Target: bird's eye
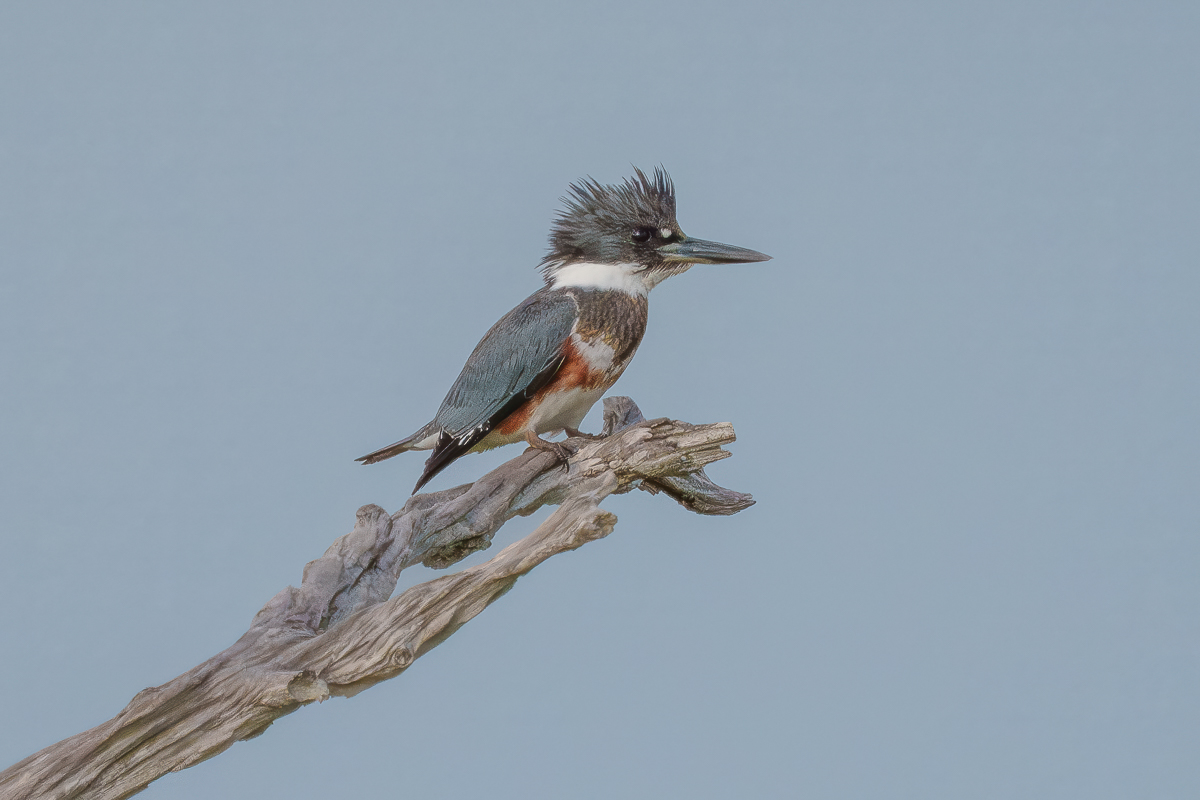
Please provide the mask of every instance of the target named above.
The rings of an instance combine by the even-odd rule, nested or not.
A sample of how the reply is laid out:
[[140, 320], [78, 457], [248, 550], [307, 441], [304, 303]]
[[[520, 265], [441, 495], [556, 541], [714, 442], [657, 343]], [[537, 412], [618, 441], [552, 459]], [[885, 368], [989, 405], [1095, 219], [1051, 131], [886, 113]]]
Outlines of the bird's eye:
[[651, 229], [644, 227], [639, 227], [634, 229], [631, 235], [631, 239], [635, 242], [642, 243], [646, 242], [651, 238], [652, 234]]

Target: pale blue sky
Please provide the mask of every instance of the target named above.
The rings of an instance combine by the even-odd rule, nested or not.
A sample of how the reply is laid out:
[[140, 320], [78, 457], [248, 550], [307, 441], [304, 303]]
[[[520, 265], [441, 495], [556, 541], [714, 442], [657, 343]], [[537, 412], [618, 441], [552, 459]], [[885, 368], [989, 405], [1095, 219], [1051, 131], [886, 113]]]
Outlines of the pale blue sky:
[[[610, 538], [548, 563], [404, 675], [355, 698], [305, 708], [214, 760], [154, 783], [146, 797], [838, 798], [1197, 797], [1200, 546], [1200, 313], [1200, 7], [1187, 3], [346, 3], [6, 4], [0, 11], [0, 517], [0, 601], [7, 610], [0, 701], [2, 766], [111, 717], [140, 689], [165, 682], [235, 641], [258, 609], [351, 525], [358, 505], [401, 506], [421, 467], [419, 454], [364, 468], [352, 460], [426, 423], [481, 333], [536, 287], [548, 224], [568, 183], [587, 174], [607, 183], [661, 162], [675, 179], [684, 231], [772, 254], [767, 264], [698, 268], [655, 289], [646, 341], [615, 392], [634, 396], [648, 416], [734, 423], [740, 439], [710, 475], [760, 502], [735, 518], [704, 519], [640, 493], [607, 501], [621, 521]], [[468, 481], [519, 450], [461, 459], [430, 488]], [[506, 526], [497, 545], [528, 532], [537, 519]]]

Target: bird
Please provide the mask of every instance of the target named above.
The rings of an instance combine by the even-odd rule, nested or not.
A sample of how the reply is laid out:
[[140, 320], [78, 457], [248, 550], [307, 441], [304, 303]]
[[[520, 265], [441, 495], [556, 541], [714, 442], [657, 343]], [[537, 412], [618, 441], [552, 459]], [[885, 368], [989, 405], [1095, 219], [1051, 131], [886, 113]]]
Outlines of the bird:
[[549, 234], [549, 250], [539, 265], [545, 284], [495, 323], [473, 350], [431, 422], [401, 440], [355, 460], [370, 465], [411, 450], [431, 450], [413, 495], [448, 465], [463, 455], [523, 441], [537, 450], [550, 451], [565, 464], [570, 452], [560, 443], [543, 439], [542, 434], [593, 437], [578, 430], [588, 411], [619, 378], [637, 351], [646, 330], [649, 292], [666, 278], [684, 273], [696, 264], [731, 264], [767, 261], [771, 257], [757, 251], [686, 236], [677, 222], [674, 181], [661, 166], [648, 175], [640, 169], [619, 184], [603, 185], [590, 177], [571, 183]]

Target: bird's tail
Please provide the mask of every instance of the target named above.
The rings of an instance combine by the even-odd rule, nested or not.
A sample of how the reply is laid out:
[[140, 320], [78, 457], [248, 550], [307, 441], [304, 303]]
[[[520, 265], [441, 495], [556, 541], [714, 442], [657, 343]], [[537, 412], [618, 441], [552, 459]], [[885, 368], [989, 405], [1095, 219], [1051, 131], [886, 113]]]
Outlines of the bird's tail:
[[436, 440], [439, 429], [435, 422], [431, 422], [407, 438], [356, 459], [356, 461], [366, 464], [373, 464], [411, 450], [421, 450], [430, 449]]

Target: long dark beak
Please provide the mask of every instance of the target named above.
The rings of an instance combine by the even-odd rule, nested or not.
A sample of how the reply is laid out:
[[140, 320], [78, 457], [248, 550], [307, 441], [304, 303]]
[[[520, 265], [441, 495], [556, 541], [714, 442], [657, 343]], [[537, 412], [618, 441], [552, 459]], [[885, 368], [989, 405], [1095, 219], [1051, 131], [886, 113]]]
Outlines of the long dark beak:
[[772, 259], [768, 255], [749, 249], [693, 238], [686, 238], [681, 241], [668, 244], [656, 249], [663, 256], [665, 261], [671, 263], [729, 264], [766, 261]]

